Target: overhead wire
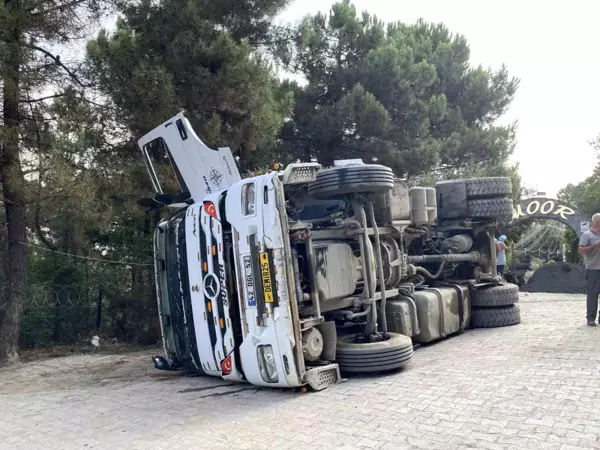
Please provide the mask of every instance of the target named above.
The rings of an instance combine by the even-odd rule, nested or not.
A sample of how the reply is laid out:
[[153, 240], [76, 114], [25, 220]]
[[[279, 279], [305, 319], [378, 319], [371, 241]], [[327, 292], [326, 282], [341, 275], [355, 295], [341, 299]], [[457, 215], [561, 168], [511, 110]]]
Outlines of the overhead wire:
[[111, 260], [99, 258], [96, 258], [59, 251], [36, 245], [22, 242], [19, 242], [19, 244], [29, 247], [44, 251], [76, 258], [91, 261], [114, 264], [122, 265], [135, 266], [139, 266], [152, 267], [153, 264], [142, 263], [132, 262], [127, 262], [115, 260]]

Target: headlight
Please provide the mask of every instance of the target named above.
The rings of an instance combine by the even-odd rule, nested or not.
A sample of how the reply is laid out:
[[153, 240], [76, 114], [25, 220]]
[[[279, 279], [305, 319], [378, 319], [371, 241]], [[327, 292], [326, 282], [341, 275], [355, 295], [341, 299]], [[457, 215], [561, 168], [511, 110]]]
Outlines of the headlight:
[[264, 346], [257, 346], [257, 355], [261, 376], [265, 382], [271, 383], [275, 383], [279, 381], [273, 350], [271, 345]]

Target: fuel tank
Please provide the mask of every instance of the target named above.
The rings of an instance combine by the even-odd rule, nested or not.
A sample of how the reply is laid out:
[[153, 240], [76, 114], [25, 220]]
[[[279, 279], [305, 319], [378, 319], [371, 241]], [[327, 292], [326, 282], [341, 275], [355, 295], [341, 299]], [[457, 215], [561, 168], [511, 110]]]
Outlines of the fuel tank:
[[386, 302], [386, 320], [389, 332], [402, 334], [406, 336], [411, 337], [419, 333], [419, 327], [416, 307], [414, 301], [406, 296], [400, 295]]
[[467, 328], [470, 322], [471, 308], [470, 296], [468, 287], [457, 285], [446, 285], [418, 290], [414, 293], [414, 299], [417, 309], [418, 322], [420, 331], [412, 340], [418, 343], [428, 343], [443, 338], [461, 331]]

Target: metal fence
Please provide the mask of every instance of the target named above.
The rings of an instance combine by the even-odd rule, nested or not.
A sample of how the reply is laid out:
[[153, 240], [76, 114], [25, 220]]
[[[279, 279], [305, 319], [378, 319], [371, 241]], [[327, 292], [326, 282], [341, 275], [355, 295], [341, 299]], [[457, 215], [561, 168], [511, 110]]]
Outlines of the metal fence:
[[[29, 286], [25, 303], [20, 342], [22, 348], [41, 347], [60, 344], [75, 344], [87, 342], [92, 335], [100, 334], [123, 341], [134, 341], [144, 344], [154, 344], [159, 335], [155, 297], [146, 291], [142, 296], [129, 291], [120, 291], [114, 286], [98, 284], [84, 286], [79, 285], [69, 286], [55, 286], [39, 285]], [[0, 288], [0, 295], [5, 295]]]

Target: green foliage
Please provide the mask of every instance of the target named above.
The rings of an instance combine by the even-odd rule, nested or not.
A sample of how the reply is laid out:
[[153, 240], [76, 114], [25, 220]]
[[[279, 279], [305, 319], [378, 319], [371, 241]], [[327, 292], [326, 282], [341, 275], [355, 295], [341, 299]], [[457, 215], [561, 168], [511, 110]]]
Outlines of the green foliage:
[[[47, 198], [45, 179], [81, 187], [70, 191], [74, 196], [73, 201], [80, 201], [85, 208], [93, 193], [93, 188], [87, 189], [92, 180], [87, 174], [72, 174], [64, 159], [57, 159], [51, 151], [56, 130], [50, 108], [51, 99], [63, 97], [82, 97], [89, 86], [79, 63], [55, 53], [69, 48], [75, 42], [88, 36], [101, 17], [110, 10], [113, 0], [50, 0], [42, 1], [20, 0], [6, 0], [0, 4], [0, 81], [2, 101], [0, 132], [2, 155], [0, 174], [2, 181], [2, 202], [6, 217], [11, 219], [2, 222], [2, 240], [1, 259], [6, 281], [0, 301], [0, 365], [18, 360], [17, 346], [26, 298], [28, 273], [27, 266], [28, 257], [26, 243], [33, 232], [38, 231], [38, 238], [51, 248], [56, 245], [41, 232], [42, 212], [52, 214], [50, 197], [58, 203], [65, 198], [67, 188], [61, 197], [50, 194]], [[54, 235], [60, 234], [63, 240], [76, 240], [66, 236], [66, 226], [61, 230], [52, 230]], [[72, 155], [72, 159], [81, 159], [82, 155]], [[57, 209], [65, 209], [65, 201]]]
[[[595, 167], [593, 174], [580, 183], [576, 184], [569, 184], [559, 191], [558, 198], [575, 206], [580, 210], [590, 216], [590, 217], [596, 213], [600, 212], [600, 162]], [[590, 143], [600, 158], [600, 136]]]
[[543, 260], [539, 258], [533, 258], [532, 261], [532, 266], [534, 271], [539, 269], [540, 268], [545, 264], [544, 260]]
[[579, 263], [583, 263], [583, 259], [582, 255], [578, 252], [578, 244], [576, 244], [579, 240], [577, 235], [574, 230], [569, 227], [565, 227], [563, 241], [566, 245], [566, 260], [570, 262]]
[[279, 50], [288, 67], [308, 80], [306, 86], [293, 85], [296, 100], [293, 118], [285, 124], [280, 134], [286, 151], [292, 157], [306, 160], [314, 158], [327, 165], [337, 158], [362, 157], [367, 161], [376, 160], [393, 168], [398, 175], [417, 176], [436, 170], [459, 171], [465, 168], [503, 167], [512, 150], [514, 127], [494, 126], [495, 120], [505, 112], [517, 89], [518, 81], [509, 77], [505, 68], [497, 71], [469, 67], [469, 50], [464, 37], [451, 34], [444, 25], [433, 25], [420, 21], [414, 25], [395, 23], [385, 27], [381, 21], [367, 13], [358, 15], [354, 6], [347, 0], [335, 4], [328, 15], [320, 14], [304, 18], [295, 45]]
[[[600, 212], [600, 164], [597, 164], [592, 175], [581, 182], [577, 184], [569, 184], [559, 191], [558, 195], [559, 199], [571, 204], [591, 218], [595, 214]], [[581, 255], [573, 244], [577, 237], [574, 231], [568, 228], [565, 232], [564, 240], [567, 247], [567, 255], [570, 261], [582, 263], [583, 259]], [[600, 136], [590, 143], [598, 155], [600, 151]]]
[[269, 149], [285, 117], [289, 114], [292, 104], [291, 92], [282, 91], [263, 55], [254, 51], [253, 43], [266, 33], [267, 19], [275, 14], [287, 2], [270, 0], [254, 2], [230, 2], [165, 0], [158, 2], [144, 1], [121, 9], [121, 17], [113, 34], [101, 32], [96, 39], [88, 43], [88, 58], [91, 69], [103, 94], [110, 98], [116, 107], [116, 120], [128, 129], [134, 137], [147, 132], [182, 109], [187, 111], [194, 127], [208, 146], [229, 146], [248, 164], [255, 149]]
[[[154, 284], [152, 268], [152, 235], [158, 216], [144, 212], [135, 201], [149, 195], [151, 187], [136, 145], [137, 138], [182, 109], [187, 110], [195, 128], [209, 146], [231, 146], [248, 168], [268, 159], [278, 131], [293, 105], [292, 91], [279, 83], [259, 47], [270, 37], [270, 22], [285, 4], [286, 0], [230, 1], [143, 0], [139, 2], [118, 2], [120, 18], [115, 33], [101, 32], [88, 43], [85, 71], [52, 70], [67, 77], [64, 90], [55, 91], [54, 100], [31, 103], [32, 122], [23, 127], [30, 157], [26, 159], [28, 204], [27, 223], [29, 234], [30, 287], [21, 344], [26, 346], [75, 341], [85, 337], [95, 320], [95, 292], [100, 284], [104, 286], [104, 315], [102, 331], [115, 337], [149, 343], [157, 339]], [[86, 291], [85, 301], [74, 309], [63, 301], [41, 307], [31, 299], [42, 294], [52, 296], [63, 285], [77, 292]], [[102, 263], [102, 259], [123, 264]]]

